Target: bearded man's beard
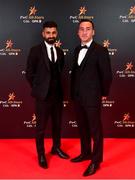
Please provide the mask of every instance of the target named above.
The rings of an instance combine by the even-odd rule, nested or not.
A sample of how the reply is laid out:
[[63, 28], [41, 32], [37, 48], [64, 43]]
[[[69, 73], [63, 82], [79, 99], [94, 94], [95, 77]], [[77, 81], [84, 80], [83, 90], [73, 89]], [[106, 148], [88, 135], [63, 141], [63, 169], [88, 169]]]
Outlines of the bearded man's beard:
[[54, 44], [56, 42], [56, 38], [45, 38], [45, 41], [49, 44]]

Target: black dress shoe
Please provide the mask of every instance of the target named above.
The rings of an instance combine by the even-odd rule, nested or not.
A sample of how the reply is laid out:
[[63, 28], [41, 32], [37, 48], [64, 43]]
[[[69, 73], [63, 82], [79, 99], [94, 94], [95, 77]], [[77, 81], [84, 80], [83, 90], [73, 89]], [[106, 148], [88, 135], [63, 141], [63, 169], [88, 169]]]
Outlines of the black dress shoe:
[[38, 158], [39, 166], [46, 169], [48, 168], [46, 159], [44, 155], [38, 155]]
[[68, 155], [59, 148], [53, 149], [55, 148], [52, 148], [51, 153], [54, 154], [58, 155], [59, 157], [65, 159], [69, 159], [69, 155]]
[[90, 160], [91, 159], [91, 155], [89, 154], [85, 155], [81, 154], [80, 155], [72, 159], [71, 158], [71, 162], [81, 162], [86, 160]]
[[96, 173], [97, 169], [99, 169], [100, 165], [100, 163], [90, 163], [90, 164], [83, 174], [83, 176], [88, 176]]

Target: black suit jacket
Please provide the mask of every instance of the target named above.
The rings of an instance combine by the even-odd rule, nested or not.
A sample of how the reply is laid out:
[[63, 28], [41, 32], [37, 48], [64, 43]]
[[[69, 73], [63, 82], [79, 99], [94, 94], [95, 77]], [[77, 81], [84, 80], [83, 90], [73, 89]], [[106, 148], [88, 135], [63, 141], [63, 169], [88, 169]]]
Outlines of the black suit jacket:
[[[34, 47], [32, 47], [29, 53], [27, 61], [26, 73], [26, 77], [28, 81], [32, 88], [32, 93], [31, 93], [33, 97], [43, 100], [46, 98], [50, 84], [51, 77], [51, 73], [50, 69], [49, 62], [50, 61], [48, 57], [46, 46], [44, 42], [42, 42], [42, 43]], [[64, 54], [62, 50], [60, 48], [56, 47], [57, 57], [58, 67], [59, 73], [61, 73], [63, 68], [64, 62]]]
[[[81, 64], [80, 69], [80, 76], [75, 78], [76, 74], [75, 75], [76, 71], [78, 56], [80, 50], [80, 46], [76, 47], [74, 54], [72, 69], [71, 78], [71, 93], [72, 99], [79, 99], [80, 102], [85, 105], [91, 106], [95, 106], [100, 105], [101, 101], [101, 96], [107, 96], [109, 93], [109, 91], [112, 79], [112, 74], [110, 60], [108, 52], [108, 50], [100, 45], [93, 41], [88, 50]], [[77, 88], [76, 86], [76, 81], [78, 77], [79, 79], [79, 84]]]

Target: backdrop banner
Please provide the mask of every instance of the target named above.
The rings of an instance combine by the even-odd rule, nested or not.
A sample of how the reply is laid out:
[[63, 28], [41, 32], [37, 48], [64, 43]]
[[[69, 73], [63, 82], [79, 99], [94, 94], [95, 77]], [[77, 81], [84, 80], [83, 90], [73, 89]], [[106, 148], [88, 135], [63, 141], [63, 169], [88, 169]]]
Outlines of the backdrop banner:
[[[59, 34], [56, 44], [63, 49], [65, 56], [65, 67], [63, 73], [63, 88], [64, 92], [63, 111], [62, 133], [62, 137], [78, 137], [78, 131], [73, 104], [70, 98], [70, 67], [72, 59], [71, 57], [75, 47], [79, 42], [77, 35], [78, 20], [86, 18], [92, 20], [95, 24], [95, 41], [108, 49], [111, 60], [111, 62], [113, 73], [113, 82], [111, 88], [110, 95], [102, 101], [102, 117], [104, 133], [104, 137], [114, 137], [135, 138], [135, 52], [135, 42], [134, 38], [135, 30], [135, 1], [131, 0], [120, 0], [116, 1], [112, 0], [93, 0], [70, 0], [66, 1], [58, 0], [40, 0], [36, 1], [30, 0], [3, 0], [5, 1], [0, 0], [0, 82], [0, 138], [32, 138], [35, 134], [36, 118], [35, 113], [34, 100], [30, 94], [31, 90], [29, 85], [25, 78], [25, 74], [27, 58], [30, 48], [38, 44], [42, 41], [41, 31], [43, 22], [47, 20], [57, 21]], [[46, 133], [46, 137], [51, 137], [51, 121], [50, 119]]]

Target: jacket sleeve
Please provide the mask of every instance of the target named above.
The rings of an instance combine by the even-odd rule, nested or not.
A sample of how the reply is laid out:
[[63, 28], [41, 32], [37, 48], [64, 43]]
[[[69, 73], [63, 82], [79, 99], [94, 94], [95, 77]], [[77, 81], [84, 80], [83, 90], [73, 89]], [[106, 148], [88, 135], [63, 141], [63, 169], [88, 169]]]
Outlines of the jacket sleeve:
[[70, 67], [71, 73], [73, 71], [75, 66], [76, 66], [77, 61], [79, 52], [79, 46], [77, 46], [74, 50], [72, 54]]
[[61, 73], [64, 67], [65, 61], [64, 53], [63, 50], [59, 48], [58, 50], [59, 50], [60, 59], [59, 64], [59, 70]]
[[28, 81], [31, 87], [32, 87], [34, 78], [35, 78], [37, 66], [37, 61], [36, 54], [34, 48], [31, 48], [27, 59], [26, 70], [26, 78]]
[[99, 60], [98, 63], [99, 73], [101, 85], [102, 96], [108, 96], [112, 80], [112, 72], [110, 59], [109, 54], [107, 49], [102, 47], [99, 52], [99, 58], [98, 56]]
[[65, 64], [65, 60], [64, 53], [62, 50], [62, 57], [60, 66], [61, 68], [61, 72], [63, 69]]

